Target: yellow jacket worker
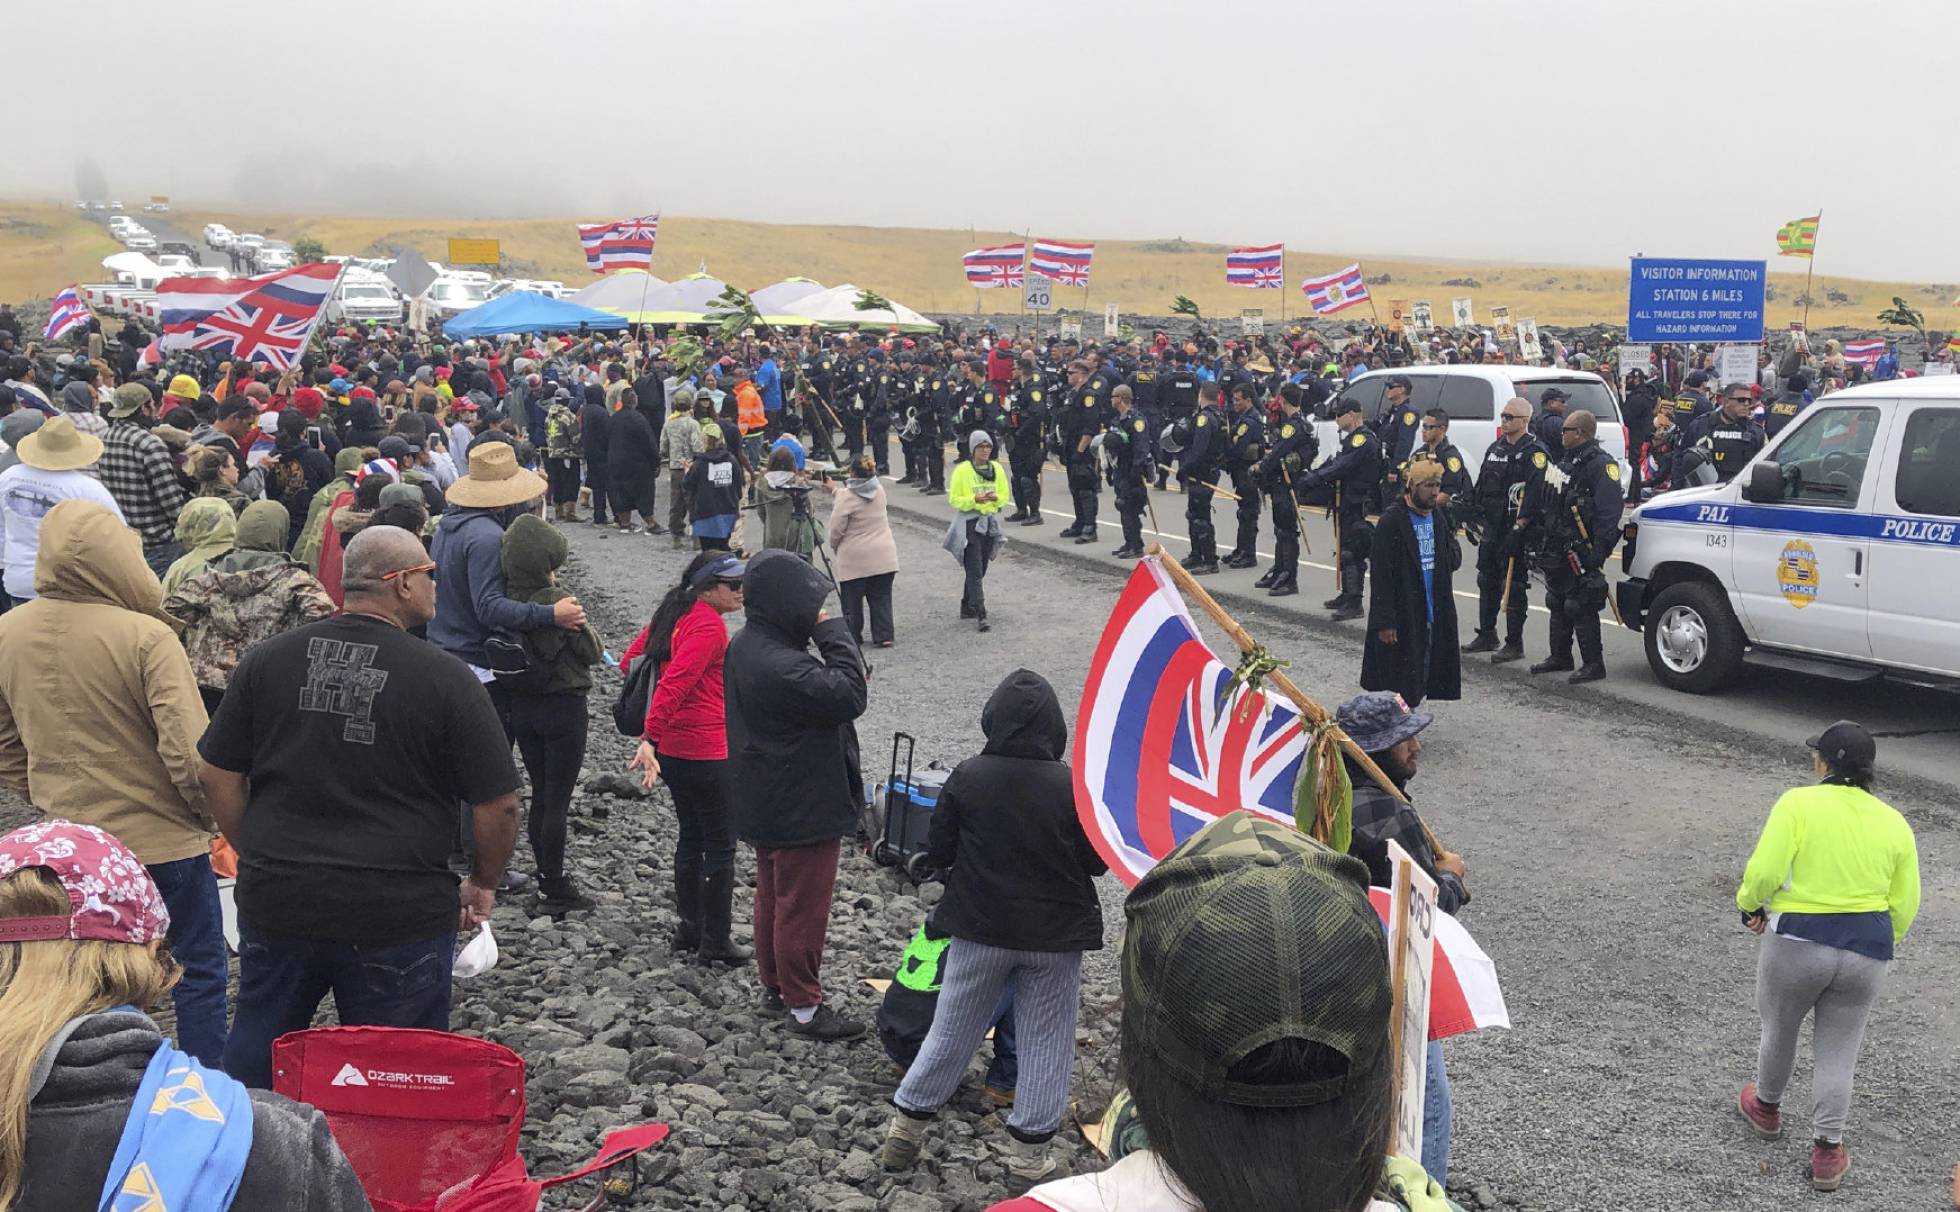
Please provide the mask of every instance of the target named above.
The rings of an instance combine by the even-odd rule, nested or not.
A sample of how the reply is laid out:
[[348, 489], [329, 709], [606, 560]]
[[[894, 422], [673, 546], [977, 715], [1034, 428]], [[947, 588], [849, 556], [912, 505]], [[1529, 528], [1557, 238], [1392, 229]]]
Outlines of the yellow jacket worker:
[[1783, 1132], [1779, 1105], [1792, 1073], [1800, 1026], [1814, 1012], [1813, 1137], [1811, 1179], [1816, 1190], [1836, 1190], [1849, 1164], [1843, 1138], [1857, 1056], [1867, 1018], [1893, 954], [1917, 913], [1921, 893], [1915, 837], [1902, 815], [1870, 793], [1876, 744], [1865, 727], [1842, 720], [1808, 741], [1819, 783], [1787, 792], [1775, 803], [1735, 896], [1746, 927], [1764, 937], [1759, 951], [1757, 998], [1762, 1027], [1756, 1081], [1742, 1088], [1738, 1107], [1756, 1136], [1773, 1140]]

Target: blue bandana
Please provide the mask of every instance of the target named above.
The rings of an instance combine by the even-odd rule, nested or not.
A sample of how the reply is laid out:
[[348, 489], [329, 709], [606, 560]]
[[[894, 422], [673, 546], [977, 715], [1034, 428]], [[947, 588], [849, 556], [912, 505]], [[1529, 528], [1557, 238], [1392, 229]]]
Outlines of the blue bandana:
[[253, 1140], [252, 1107], [246, 1087], [221, 1072], [209, 1070], [166, 1040], [155, 1053], [142, 1078], [98, 1202], [98, 1212], [223, 1212], [232, 1206]]

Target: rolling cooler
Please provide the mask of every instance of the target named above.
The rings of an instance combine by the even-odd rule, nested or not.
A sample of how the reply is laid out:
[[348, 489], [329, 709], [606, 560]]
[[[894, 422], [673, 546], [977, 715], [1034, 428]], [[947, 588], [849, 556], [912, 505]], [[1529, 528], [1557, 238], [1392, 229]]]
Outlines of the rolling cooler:
[[[913, 754], [916, 741], [908, 733], [895, 733], [889, 777], [884, 786], [885, 811], [881, 835], [872, 848], [872, 858], [882, 865], [898, 867], [917, 883], [927, 876], [923, 863], [932, 816], [940, 793], [950, 772], [935, 765], [915, 772]], [[901, 747], [904, 752], [904, 774], [900, 776], [899, 758]]]

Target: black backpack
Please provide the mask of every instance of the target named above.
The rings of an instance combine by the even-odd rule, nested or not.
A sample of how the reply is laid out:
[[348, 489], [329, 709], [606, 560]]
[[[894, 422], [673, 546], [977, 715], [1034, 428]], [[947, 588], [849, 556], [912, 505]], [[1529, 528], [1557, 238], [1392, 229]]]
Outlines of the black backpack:
[[619, 694], [612, 707], [613, 721], [620, 734], [630, 737], [639, 737], [643, 735], [652, 693], [657, 680], [654, 660], [649, 653], [643, 653], [637, 664], [633, 665], [625, 677]]

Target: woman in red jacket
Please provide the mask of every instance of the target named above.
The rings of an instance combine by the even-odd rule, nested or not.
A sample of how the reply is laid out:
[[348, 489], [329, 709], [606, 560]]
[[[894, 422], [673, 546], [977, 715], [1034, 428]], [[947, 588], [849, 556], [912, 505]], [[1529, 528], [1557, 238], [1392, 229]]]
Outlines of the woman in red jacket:
[[722, 784], [728, 757], [722, 668], [729, 637], [722, 616], [741, 609], [744, 563], [726, 551], [707, 551], [697, 555], [622, 657], [622, 673], [641, 657], [655, 661], [656, 676], [641, 741], [631, 764], [648, 788], [664, 777], [674, 803], [680, 829], [673, 868], [678, 923], [670, 941], [675, 952], [693, 950], [703, 962], [747, 963], [753, 953], [730, 938], [734, 871], [734, 841]]

